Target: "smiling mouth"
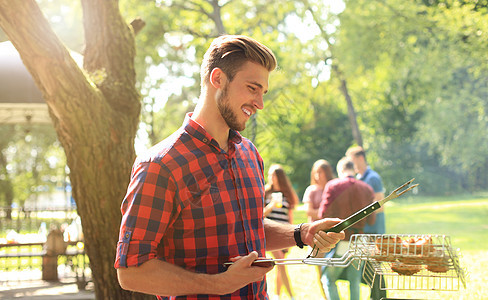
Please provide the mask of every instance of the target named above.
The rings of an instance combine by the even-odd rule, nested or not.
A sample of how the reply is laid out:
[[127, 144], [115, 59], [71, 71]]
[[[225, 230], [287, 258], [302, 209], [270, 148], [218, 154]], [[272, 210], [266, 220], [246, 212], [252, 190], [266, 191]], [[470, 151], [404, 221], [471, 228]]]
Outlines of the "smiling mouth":
[[252, 115], [252, 111], [248, 109], [244, 108], [242, 108], [242, 110], [247, 116], [251, 116]]

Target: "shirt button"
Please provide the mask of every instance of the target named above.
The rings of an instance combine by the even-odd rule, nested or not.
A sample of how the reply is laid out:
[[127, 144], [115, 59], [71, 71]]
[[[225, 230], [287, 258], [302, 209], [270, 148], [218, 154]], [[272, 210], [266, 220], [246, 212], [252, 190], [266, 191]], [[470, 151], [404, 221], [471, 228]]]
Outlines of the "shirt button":
[[125, 235], [126, 238], [129, 238], [130, 235], [127, 233]]
[[208, 139], [207, 138], [203, 138], [203, 142], [206, 143], [208, 142]]

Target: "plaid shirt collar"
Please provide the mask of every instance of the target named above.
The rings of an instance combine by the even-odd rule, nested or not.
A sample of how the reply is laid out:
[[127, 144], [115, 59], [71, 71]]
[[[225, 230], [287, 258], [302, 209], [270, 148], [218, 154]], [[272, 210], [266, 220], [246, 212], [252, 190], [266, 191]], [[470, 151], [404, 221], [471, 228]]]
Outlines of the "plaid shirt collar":
[[[194, 113], [187, 113], [184, 120], [183, 125], [184, 129], [192, 136], [207, 144], [211, 145], [217, 149], [220, 150], [218, 143], [203, 127], [191, 118]], [[229, 140], [231, 147], [229, 147], [229, 151], [234, 148], [234, 145], [242, 142], [242, 137], [240, 133], [232, 129], [229, 129]]]

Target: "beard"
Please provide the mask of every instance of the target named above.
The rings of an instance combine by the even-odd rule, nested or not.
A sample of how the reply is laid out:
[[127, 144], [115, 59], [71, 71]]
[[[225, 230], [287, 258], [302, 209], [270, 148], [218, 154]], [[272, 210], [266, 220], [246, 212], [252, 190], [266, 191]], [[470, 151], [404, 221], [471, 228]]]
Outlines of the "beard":
[[245, 129], [245, 123], [239, 123], [238, 118], [236, 114], [230, 106], [230, 100], [228, 96], [228, 85], [225, 85], [221, 91], [216, 97], [218, 109], [222, 117], [230, 129], [236, 130], [237, 131], [241, 131]]

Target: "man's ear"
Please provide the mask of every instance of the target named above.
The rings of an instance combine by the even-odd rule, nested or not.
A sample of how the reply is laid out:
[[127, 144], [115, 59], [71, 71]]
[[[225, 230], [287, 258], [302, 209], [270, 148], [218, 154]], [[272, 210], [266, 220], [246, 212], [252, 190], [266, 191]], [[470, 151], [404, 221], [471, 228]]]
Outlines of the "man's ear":
[[227, 80], [225, 73], [219, 68], [214, 68], [211, 72], [209, 80], [211, 85], [215, 88], [218, 89], [222, 87], [224, 83], [225, 80]]

